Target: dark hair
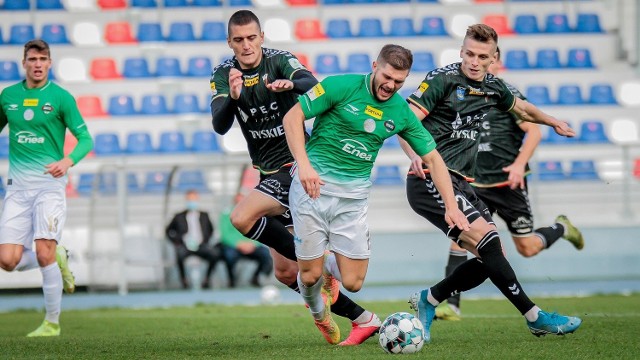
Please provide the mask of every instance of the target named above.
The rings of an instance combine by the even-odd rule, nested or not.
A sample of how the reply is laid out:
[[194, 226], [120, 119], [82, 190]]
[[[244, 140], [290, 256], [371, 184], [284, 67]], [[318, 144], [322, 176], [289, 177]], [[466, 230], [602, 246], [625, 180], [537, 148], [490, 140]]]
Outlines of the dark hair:
[[495, 58], [496, 56], [496, 61], [500, 61], [501, 57], [501, 54], [499, 46], [496, 47]]
[[227, 31], [229, 35], [231, 32], [231, 26], [247, 25], [253, 22], [257, 24], [259, 29], [261, 30], [260, 22], [258, 18], [252, 11], [248, 10], [238, 10], [231, 16], [228, 22], [228, 27]]
[[35, 39], [37, 40], [32, 40], [27, 42], [24, 46], [24, 50], [23, 59], [26, 60], [27, 55], [28, 51], [34, 49], [38, 51], [39, 52], [46, 52], [48, 57], [50, 57], [50, 49], [48, 44], [45, 40]]
[[391, 44], [386, 44], [381, 50], [377, 58], [377, 62], [382, 65], [386, 64], [390, 65], [397, 70], [407, 70], [411, 69], [413, 62], [413, 56], [411, 51], [399, 45]]
[[487, 43], [493, 41], [496, 45], [498, 42], [498, 36], [493, 28], [485, 24], [475, 24], [468, 27], [466, 32], [465, 39], [470, 38], [476, 41]]

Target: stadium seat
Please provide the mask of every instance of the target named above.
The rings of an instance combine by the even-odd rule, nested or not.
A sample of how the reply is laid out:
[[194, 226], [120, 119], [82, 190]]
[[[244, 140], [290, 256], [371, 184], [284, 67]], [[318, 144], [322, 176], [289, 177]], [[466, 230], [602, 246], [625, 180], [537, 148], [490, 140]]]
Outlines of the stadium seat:
[[29, 0], [5, 0], [3, 5], [2, 10], [15, 11], [29, 10], [30, 7]]
[[93, 59], [90, 65], [90, 76], [95, 80], [105, 80], [120, 79], [121, 77], [116, 68], [115, 60], [111, 58], [96, 58], [98, 59]]
[[576, 32], [587, 33], [599, 33], [603, 32], [602, 28], [601, 28], [598, 15], [595, 13], [577, 13], [577, 19]]
[[416, 35], [416, 31], [415, 31], [413, 23], [413, 19], [408, 17], [401, 18], [392, 18], [391, 23], [390, 30], [388, 34], [389, 36], [404, 37], [411, 37]]
[[339, 19], [333, 19], [329, 20], [326, 27], [327, 29], [327, 36], [330, 38], [349, 38], [353, 37], [353, 33], [352, 33], [349, 20], [345, 18], [341, 18]]
[[105, 38], [107, 42], [112, 44], [116, 44], [137, 43], [136, 39], [132, 35], [131, 28], [129, 22], [122, 21], [120, 22], [111, 22], [106, 24], [105, 31]]
[[125, 151], [130, 154], [147, 154], [155, 152], [155, 151], [152, 145], [150, 134], [145, 132], [132, 132], [127, 135], [127, 141]]
[[[92, 173], [81, 173], [79, 177], [77, 184], [76, 190], [80, 195], [87, 196], [91, 194], [94, 186], [94, 182], [97, 177]], [[98, 186], [98, 184], [95, 185]]]
[[538, 163], [537, 178], [542, 181], [554, 181], [565, 180], [568, 178], [564, 172], [562, 164], [560, 161], [542, 161]]
[[544, 85], [531, 85], [526, 88], [526, 96], [528, 101], [537, 106], [543, 105], [547, 105], [552, 104], [551, 97], [550, 99], [549, 89]]
[[226, 32], [226, 28], [225, 23], [217, 21], [208, 21], [203, 23], [202, 28], [202, 33], [201, 40], [206, 41], [226, 41], [227, 36]]
[[414, 59], [411, 71], [415, 73], [416, 72], [427, 72], [432, 70], [436, 68], [434, 58], [432, 53], [428, 51], [417, 51], [413, 53]]
[[166, 132], [162, 132], [160, 135], [160, 142], [158, 147], [158, 151], [162, 153], [168, 154], [175, 153], [181, 153], [187, 150], [185, 143], [184, 135], [178, 131], [170, 131]]
[[577, 139], [574, 137], [567, 137], [557, 134], [553, 128], [548, 128], [545, 136], [540, 140], [544, 143], [551, 145], [566, 145], [573, 144], [577, 143]]
[[98, 6], [102, 9], [121, 9], [126, 8], [127, 4], [125, 0], [98, 0], [97, 2]]
[[156, 62], [156, 77], [182, 77], [182, 72], [180, 68], [180, 60], [176, 57], [159, 57]]
[[174, 98], [173, 112], [177, 114], [196, 113], [200, 112], [198, 101], [196, 95], [192, 94], [177, 94]]
[[403, 177], [402, 177], [398, 165], [379, 165], [375, 167], [375, 176], [373, 180], [373, 184], [379, 186], [384, 185], [388, 186], [399, 185], [403, 185], [404, 183]]
[[507, 51], [504, 57], [504, 64], [507, 69], [512, 70], [526, 70], [531, 68], [528, 58], [528, 54], [526, 50], [522, 49], [513, 49]]
[[[399, 149], [400, 147], [398, 136], [394, 135], [386, 139], [383, 143], [383, 148], [395, 149]], [[412, 91], [413, 93], [413, 89], [408, 89]], [[405, 98], [408, 97], [407, 95]]]
[[15, 24], [10, 27], [10, 32], [8, 44], [17, 45], [23, 45], [27, 42], [36, 38], [35, 35], [33, 26], [30, 24]]
[[508, 19], [506, 15], [502, 14], [486, 14], [482, 19], [482, 23], [488, 25], [494, 29], [498, 35], [502, 36], [509, 35], [513, 35], [513, 30], [510, 28]]
[[0, 81], [17, 81], [21, 79], [21, 76], [19, 72], [17, 62], [9, 60], [6, 61], [0, 60]]
[[584, 103], [580, 87], [578, 85], [570, 84], [560, 85], [558, 89], [558, 95], [557, 104], [562, 105], [576, 105]]
[[382, 24], [381, 19], [377, 18], [362, 18], [359, 23], [359, 28], [358, 37], [383, 37], [384, 33], [382, 29]]
[[3, 34], [2, 29], [0, 26], [0, 45], [4, 44], [5, 43]]
[[165, 192], [168, 188], [169, 184], [169, 173], [162, 171], [152, 171], [146, 173], [145, 177], [145, 181], [143, 191], [149, 193], [161, 193]]
[[147, 60], [144, 58], [127, 58], [124, 60], [123, 73], [124, 78], [144, 78], [151, 77], [151, 73], [150, 73]]
[[167, 40], [173, 42], [187, 42], [196, 40], [194, 33], [192, 24], [189, 22], [176, 22], [170, 24], [169, 35], [167, 36]]
[[323, 54], [318, 54], [316, 58], [315, 70], [319, 74], [336, 74], [341, 72], [339, 61], [337, 54], [333, 53], [327, 53]]
[[194, 0], [192, 3], [193, 6], [200, 7], [217, 7], [222, 6], [222, 1], [220, 0]]
[[253, 5], [251, 0], [229, 0], [228, 5], [232, 7], [252, 7]]
[[567, 67], [572, 68], [593, 68], [594, 66], [591, 59], [591, 53], [589, 49], [585, 48], [570, 48], [568, 54]]
[[572, 180], [599, 180], [599, 176], [596, 170], [595, 164], [593, 160], [572, 160], [569, 173], [569, 178]]
[[131, 6], [134, 7], [148, 8], [152, 8], [157, 7], [157, 3], [156, 0], [132, 0], [131, 2]]
[[90, 12], [94, 12], [98, 10], [96, 4], [96, 0], [64, 0], [64, 5], [67, 10], [71, 12], [86, 11]]
[[617, 103], [614, 95], [612, 86], [608, 84], [593, 84], [590, 88], [589, 103], [593, 104], [602, 105], [616, 105]]
[[9, 136], [5, 135], [1, 135], [0, 138], [0, 158], [8, 158], [9, 154], [9, 145], [10, 141]]
[[294, 54], [301, 64], [305, 66], [308, 70], [313, 72], [313, 67], [312, 67], [306, 54], [302, 53], [294, 53]]
[[200, 130], [194, 132], [192, 136], [191, 150], [197, 153], [201, 153], [222, 152], [217, 141], [216, 135], [210, 130]]
[[70, 82], [74, 81], [79, 82], [88, 82], [88, 72], [83, 58], [79, 58], [63, 57], [57, 61], [54, 65], [56, 69], [56, 72], [60, 79], [61, 80]]
[[140, 113], [144, 115], [163, 115], [169, 113], [165, 97], [163, 95], [153, 94], [148, 94], [142, 96], [142, 103]]
[[313, 6], [317, 5], [317, 4], [316, 0], [288, 0], [286, 1], [289, 6], [294, 6], [292, 7], [299, 6]]
[[514, 31], [518, 34], [539, 34], [540, 30], [538, 25], [538, 21], [535, 15], [529, 14], [524, 14], [516, 16], [515, 20]]
[[605, 132], [604, 126], [602, 122], [598, 120], [589, 120], [581, 123], [579, 138], [580, 142], [593, 143], [608, 143], [610, 142]]
[[42, 27], [41, 39], [45, 41], [50, 44], [70, 44], [66, 34], [66, 30], [64, 25], [60, 24], [47, 24]]
[[312, 40], [325, 39], [326, 36], [322, 30], [320, 22], [318, 19], [298, 19], [295, 24], [295, 28], [294, 32], [296, 37], [301, 40]]
[[185, 0], [164, 0], [163, 5], [164, 3], [164, 7], [168, 8], [183, 7], [187, 7], [188, 5], [187, 1]]
[[444, 21], [443, 17], [424, 17], [422, 20], [419, 35], [428, 36], [447, 36], [449, 35], [445, 28]]
[[129, 116], [135, 114], [134, 106], [132, 97], [128, 95], [117, 95], [111, 97], [109, 103], [108, 111], [110, 115], [115, 116]]
[[161, 24], [156, 22], [151, 23], [139, 23], [137, 30], [137, 38], [139, 42], [159, 42], [164, 41], [164, 38], [162, 32]]
[[211, 76], [212, 68], [211, 60], [207, 57], [201, 56], [193, 57], [189, 58], [188, 63], [187, 76], [196, 77], [207, 77], [207, 78]]
[[318, 0], [320, 5], [338, 5], [347, 3], [347, 1], [345, 0]]
[[119, 141], [118, 135], [115, 133], [101, 133], [95, 135], [94, 140], [94, 151], [97, 156], [103, 156], [118, 155], [122, 153]]
[[568, 18], [566, 14], [550, 14], [546, 16], [545, 25], [545, 32], [550, 33], [568, 33], [572, 31], [569, 25]]
[[92, 46], [90, 47], [101, 45], [103, 44], [102, 39], [102, 34], [100, 29], [97, 23], [91, 22], [81, 22], [73, 24], [73, 31], [71, 37], [73, 44], [77, 46]]
[[544, 48], [538, 50], [536, 54], [536, 67], [542, 69], [558, 69], [562, 67], [560, 63], [558, 50], [554, 48]]
[[372, 71], [372, 63], [370, 58], [367, 53], [354, 53], [348, 55], [347, 62], [347, 66], [346, 73], [360, 73], [364, 74], [368, 73]]
[[201, 193], [209, 192], [208, 186], [207, 186], [204, 175], [201, 170], [183, 170], [178, 173], [178, 177], [177, 182], [174, 189], [181, 192], [185, 192], [189, 190], [196, 190]]
[[633, 171], [633, 175], [637, 178], [640, 179], [640, 158], [639, 158], [634, 161]]
[[[113, 195], [117, 193], [118, 185], [118, 174], [114, 172], [110, 172], [106, 173], [100, 173], [98, 176], [98, 190], [101, 195]], [[80, 182], [77, 191], [82, 195], [90, 195], [95, 177], [95, 174], [81, 174]], [[140, 188], [138, 184], [137, 178], [134, 173], [127, 173], [126, 180], [126, 188], [129, 193], [136, 193], [140, 192]], [[82, 177], [84, 175], [88, 178], [83, 181]]]
[[108, 114], [103, 110], [102, 103], [100, 97], [92, 95], [81, 95], [76, 98], [78, 108], [80, 112], [83, 117], [103, 117]]

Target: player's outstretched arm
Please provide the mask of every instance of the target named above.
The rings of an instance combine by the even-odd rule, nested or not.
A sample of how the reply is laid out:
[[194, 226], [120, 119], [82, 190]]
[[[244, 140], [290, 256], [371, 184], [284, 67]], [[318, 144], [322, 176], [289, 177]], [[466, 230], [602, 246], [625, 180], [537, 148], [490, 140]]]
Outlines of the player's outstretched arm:
[[526, 101], [516, 97], [515, 100], [515, 104], [511, 111], [519, 118], [525, 121], [546, 125], [554, 128], [554, 129], [558, 134], [563, 136], [572, 137], [576, 135], [574, 130], [565, 122], [559, 120], [552, 116], [545, 113], [534, 105]]

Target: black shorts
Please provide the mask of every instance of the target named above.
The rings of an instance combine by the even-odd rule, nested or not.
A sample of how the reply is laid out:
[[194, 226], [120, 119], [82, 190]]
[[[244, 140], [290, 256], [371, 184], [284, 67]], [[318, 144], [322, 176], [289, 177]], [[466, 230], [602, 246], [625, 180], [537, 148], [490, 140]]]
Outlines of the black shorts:
[[286, 211], [282, 214], [273, 217], [280, 222], [287, 227], [293, 226], [293, 222], [289, 208], [289, 191], [293, 177], [290, 174], [290, 166], [286, 166], [279, 169], [278, 172], [271, 174], [261, 174], [259, 184], [254, 188], [258, 191], [272, 198], [277, 201], [286, 208]]
[[508, 228], [512, 236], [519, 237], [528, 236], [533, 233], [533, 217], [529, 201], [527, 188], [525, 184], [525, 189], [511, 189], [509, 186], [484, 188], [474, 187], [476, 194], [488, 207], [491, 213], [495, 213], [506, 222]]
[[[451, 239], [455, 241], [457, 240], [461, 232], [457, 227], [450, 228], [444, 218], [445, 212], [445, 207], [441, 197], [432, 180], [430, 174], [426, 174], [426, 181], [414, 175], [408, 175], [406, 185], [406, 190], [409, 203], [412, 208], [417, 214], [421, 215], [447, 235]], [[487, 206], [476, 196], [473, 189], [466, 180], [460, 177], [450, 174], [455, 196], [460, 210], [465, 214], [470, 224], [471, 223], [482, 216], [489, 224], [494, 224]]]

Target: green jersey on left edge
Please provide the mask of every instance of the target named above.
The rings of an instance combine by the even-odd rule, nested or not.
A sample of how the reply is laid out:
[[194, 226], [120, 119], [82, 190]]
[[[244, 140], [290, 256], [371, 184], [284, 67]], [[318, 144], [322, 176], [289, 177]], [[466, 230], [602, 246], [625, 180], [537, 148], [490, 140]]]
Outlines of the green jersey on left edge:
[[306, 118], [315, 118], [312, 134], [306, 148], [311, 164], [325, 183], [320, 193], [343, 197], [356, 198], [366, 198], [369, 192], [371, 171], [379, 151], [385, 139], [398, 134], [409, 143], [419, 156], [423, 156], [435, 148], [436, 144], [431, 136], [417, 119], [402, 97], [395, 93], [388, 101], [381, 102], [376, 99], [370, 88], [371, 74], [365, 75], [348, 74], [328, 77], [298, 98]]
[[55, 186], [66, 187], [67, 176], [55, 178], [49, 174], [45, 174], [45, 165], [61, 160], [64, 156], [63, 150], [66, 131], [67, 127], [76, 136], [87, 131], [86, 125], [78, 110], [73, 96], [57, 85], [49, 81], [42, 87], [33, 89], [26, 88], [24, 81], [4, 89], [0, 95], [0, 132], [8, 123], [9, 127], [9, 173], [7, 183], [7, 190], [17, 190], [36, 189]]

